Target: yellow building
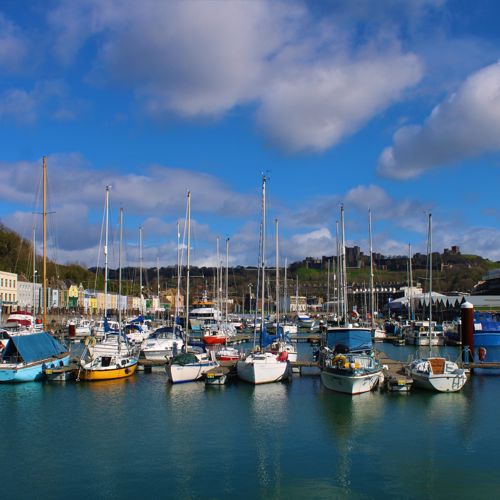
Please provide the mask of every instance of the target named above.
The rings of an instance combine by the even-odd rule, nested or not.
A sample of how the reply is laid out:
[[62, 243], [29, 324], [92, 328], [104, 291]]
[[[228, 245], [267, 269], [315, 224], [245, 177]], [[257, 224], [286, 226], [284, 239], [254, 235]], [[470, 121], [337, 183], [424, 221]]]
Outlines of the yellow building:
[[2, 306], [2, 313], [10, 313], [12, 310], [17, 308], [17, 274], [3, 271], [0, 271], [0, 299]]

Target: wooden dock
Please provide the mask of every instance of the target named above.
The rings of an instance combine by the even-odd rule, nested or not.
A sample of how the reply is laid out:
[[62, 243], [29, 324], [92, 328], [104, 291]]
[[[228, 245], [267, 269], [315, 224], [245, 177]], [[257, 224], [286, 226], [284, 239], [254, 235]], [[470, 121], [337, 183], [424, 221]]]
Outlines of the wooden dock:
[[406, 375], [404, 368], [405, 363], [388, 358], [383, 352], [379, 352], [376, 357], [384, 367], [384, 387], [387, 391], [394, 392], [409, 392], [414, 380]]

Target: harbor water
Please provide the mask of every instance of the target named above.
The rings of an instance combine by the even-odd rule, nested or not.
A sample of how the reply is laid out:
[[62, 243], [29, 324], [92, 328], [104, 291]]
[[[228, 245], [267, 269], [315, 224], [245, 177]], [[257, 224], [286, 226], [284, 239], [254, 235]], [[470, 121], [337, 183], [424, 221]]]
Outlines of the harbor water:
[[[137, 373], [131, 379], [91, 383], [32, 383], [0, 386], [2, 497], [50, 499], [69, 498], [339, 498], [494, 498], [500, 495], [500, 479], [497, 468], [500, 445], [498, 428], [500, 376], [474, 376], [460, 393], [434, 394], [413, 389], [409, 395], [376, 392], [353, 396], [331, 392], [322, 387], [319, 376], [294, 375], [292, 382], [253, 386], [240, 382], [218, 387], [207, 387], [200, 382], [171, 386], [162, 372]], [[390, 358], [405, 359], [414, 349], [385, 344], [380, 347]], [[311, 346], [302, 343], [300, 355], [304, 359], [311, 356]], [[447, 349], [453, 360], [458, 354], [457, 349]]]

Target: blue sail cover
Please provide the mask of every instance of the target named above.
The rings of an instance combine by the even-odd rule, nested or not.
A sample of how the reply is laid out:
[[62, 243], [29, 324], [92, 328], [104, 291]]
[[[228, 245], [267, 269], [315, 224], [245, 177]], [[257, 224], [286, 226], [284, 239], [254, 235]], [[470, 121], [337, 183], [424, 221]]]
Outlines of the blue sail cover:
[[24, 362], [29, 363], [46, 359], [68, 352], [68, 349], [46, 332], [36, 334], [12, 336], [2, 353], [2, 359], [7, 359], [13, 356], [20, 356]]
[[328, 330], [328, 347], [332, 348], [337, 345], [344, 345], [350, 350], [364, 350], [372, 348], [372, 339], [371, 330], [367, 329], [366, 330], [358, 329], [341, 328], [337, 329]]
[[271, 344], [277, 340], [278, 340], [280, 336], [278, 332], [276, 335], [269, 335], [265, 326], [266, 325], [263, 325], [261, 335], [261, 347], [264, 348]]
[[130, 323], [140, 323], [140, 324], [144, 323], [144, 316], [141, 315], [136, 318], [130, 321]]

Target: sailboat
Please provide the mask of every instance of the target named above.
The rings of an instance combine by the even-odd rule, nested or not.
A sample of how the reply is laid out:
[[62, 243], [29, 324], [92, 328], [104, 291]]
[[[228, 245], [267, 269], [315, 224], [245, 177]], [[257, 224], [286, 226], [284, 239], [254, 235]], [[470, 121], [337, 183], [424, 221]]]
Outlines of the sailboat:
[[39, 333], [28, 332], [22, 335], [11, 333], [1, 335], [7, 340], [5, 346], [0, 352], [0, 383], [12, 383], [36, 381], [45, 379], [45, 368], [58, 368], [69, 365], [70, 351], [47, 332], [47, 295], [46, 291], [47, 283], [46, 269], [47, 227], [46, 221], [47, 213], [47, 167], [46, 160], [44, 156], [43, 161], [43, 296], [42, 300], [43, 314], [43, 331]]
[[[383, 367], [374, 356], [372, 349], [372, 333], [370, 328], [354, 328], [346, 322], [344, 326], [330, 328], [322, 334], [319, 355], [319, 364], [321, 372], [321, 380], [324, 386], [328, 389], [353, 395], [371, 391], [383, 380]], [[339, 272], [339, 292], [341, 296], [339, 303], [342, 309], [341, 314], [345, 322], [348, 318], [347, 275], [346, 270], [344, 216], [344, 207], [341, 206], [341, 241], [337, 248], [337, 254], [340, 259], [338, 268]]]
[[[291, 372], [287, 352], [281, 352], [277, 355], [271, 352], [259, 350], [251, 353], [243, 360], [237, 361], [237, 373], [239, 378], [247, 382], [254, 384], [261, 384], [281, 381], [289, 377]], [[260, 251], [261, 303], [261, 350], [262, 348], [262, 341], [266, 334], [265, 321], [265, 251], [266, 209], [266, 176], [262, 177], [262, 211]]]
[[185, 323], [186, 327], [185, 337], [184, 352], [172, 358], [171, 362], [167, 364], [166, 370], [169, 380], [173, 383], [183, 383], [198, 380], [208, 371], [213, 368], [218, 366], [218, 363], [214, 360], [205, 352], [192, 349], [188, 349], [189, 341], [189, 303], [190, 281], [190, 229], [191, 207], [191, 195], [188, 190], [187, 197], [187, 254], [186, 287], [186, 319]]
[[370, 279], [369, 283], [370, 299], [370, 316], [372, 336], [375, 342], [381, 342], [386, 337], [386, 333], [384, 329], [380, 328], [375, 322], [375, 318], [376, 310], [375, 312], [374, 281], [373, 251], [372, 238], [372, 225], [371, 210], [369, 210], [369, 235], [370, 269]]
[[279, 224], [278, 219], [275, 220], [276, 234], [276, 298], [276, 338], [269, 347], [269, 350], [276, 355], [282, 352], [286, 352], [287, 357], [290, 362], [297, 362], [297, 351], [296, 344], [292, 343], [285, 329], [283, 324], [280, 324], [280, 294], [279, 271]]
[[179, 313], [179, 306], [180, 284], [181, 275], [180, 256], [180, 239], [179, 222], [177, 222], [177, 289], [175, 303], [175, 315], [172, 327], [166, 326], [160, 327], [151, 334], [148, 338], [144, 340], [141, 346], [141, 353], [147, 360], [163, 361], [170, 359], [179, 354], [184, 348], [184, 341], [182, 337], [181, 327], [178, 323]]
[[[420, 357], [412, 361], [406, 368], [408, 375], [413, 379], [415, 386], [421, 388], [438, 392], [454, 392], [458, 391], [465, 385], [467, 378], [464, 370], [458, 367], [457, 363], [450, 361], [443, 357], [435, 356]], [[432, 338], [432, 330], [433, 326], [432, 317], [432, 214], [429, 214], [428, 227], [428, 244], [429, 268], [429, 338]]]
[[[86, 348], [83, 352], [79, 362], [79, 367], [77, 371], [77, 380], [94, 381], [110, 380], [128, 377], [134, 374], [137, 367], [138, 357], [127, 341], [121, 327], [121, 316], [122, 308], [118, 305], [120, 329], [117, 334], [110, 335], [106, 333], [104, 339], [98, 343], [94, 337], [88, 337], [85, 342]], [[108, 239], [109, 186], [106, 186], [106, 211], [105, 246], [105, 302], [104, 321], [107, 322], [107, 297], [108, 263], [107, 255]], [[123, 221], [123, 209], [120, 209], [120, 233], [119, 256], [119, 296], [121, 296], [121, 266]]]

